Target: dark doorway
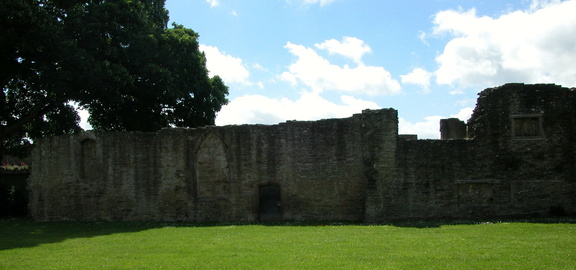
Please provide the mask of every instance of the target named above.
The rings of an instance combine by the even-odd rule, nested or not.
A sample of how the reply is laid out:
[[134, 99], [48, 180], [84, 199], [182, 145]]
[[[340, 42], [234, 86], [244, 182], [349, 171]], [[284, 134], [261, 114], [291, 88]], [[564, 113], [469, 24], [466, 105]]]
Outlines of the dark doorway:
[[271, 184], [267, 185], [259, 186], [259, 220], [263, 222], [278, 221], [282, 219], [281, 193], [281, 189], [279, 185]]
[[27, 181], [29, 173], [25, 172], [21, 173], [17, 171], [0, 171], [0, 219], [6, 217], [25, 217], [28, 213], [28, 208], [29, 196], [27, 186]]

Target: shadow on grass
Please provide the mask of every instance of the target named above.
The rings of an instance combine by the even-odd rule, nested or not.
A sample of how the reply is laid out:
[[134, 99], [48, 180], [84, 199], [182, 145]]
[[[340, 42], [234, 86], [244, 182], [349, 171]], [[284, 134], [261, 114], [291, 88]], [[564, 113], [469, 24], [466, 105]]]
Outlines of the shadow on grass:
[[23, 218], [12, 218], [10, 219], [0, 219], [0, 250], [31, 247], [37, 246], [43, 244], [47, 244], [61, 242], [67, 239], [78, 238], [86, 238], [119, 233], [126, 233], [135, 232], [162, 227], [161, 223], [109, 222], [91, 222], [69, 221], [38, 222]]
[[166, 227], [195, 227], [238, 226], [256, 225], [265, 226], [352, 226], [388, 226], [418, 228], [435, 228], [448, 225], [471, 225], [497, 223], [563, 223], [576, 224], [576, 217], [555, 217], [551, 218], [529, 218], [487, 219], [451, 220], [413, 220], [395, 221], [380, 223], [329, 222], [292, 222], [288, 221], [263, 223], [201, 223], [179, 222], [119, 222], [97, 221], [65, 221], [39, 222], [23, 218], [0, 219], [0, 250], [32, 247], [44, 244], [56, 243], [75, 238], [85, 238], [122, 233], [130, 233]]

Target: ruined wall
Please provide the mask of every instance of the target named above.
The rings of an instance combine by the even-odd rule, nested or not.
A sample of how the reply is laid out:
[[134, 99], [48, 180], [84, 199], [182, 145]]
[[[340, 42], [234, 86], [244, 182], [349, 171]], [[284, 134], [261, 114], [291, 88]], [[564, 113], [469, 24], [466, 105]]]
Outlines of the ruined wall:
[[526, 85], [522, 84], [508, 84], [503, 86], [484, 90], [479, 94], [478, 103], [468, 124], [470, 135], [483, 150], [477, 153], [483, 159], [492, 161], [488, 172], [510, 189], [509, 206], [502, 213], [510, 214], [522, 212], [526, 213], [543, 214], [561, 209], [566, 212], [576, 213], [576, 158], [576, 91], [551, 84]]
[[467, 137], [467, 127], [465, 122], [457, 118], [451, 118], [447, 119], [440, 119], [440, 136], [442, 140], [453, 139], [463, 139]]
[[466, 139], [458, 139], [450, 135], [448, 140], [418, 140], [413, 136], [398, 135], [398, 115], [394, 109], [368, 110], [349, 118], [314, 121], [292, 121], [275, 125], [251, 125], [162, 130], [157, 132], [99, 133], [91, 132], [44, 139], [38, 142], [32, 158], [34, 164], [29, 182], [31, 215], [38, 220], [72, 219], [77, 220], [150, 220], [203, 222], [216, 221], [330, 220], [380, 222], [393, 219], [454, 217], [471, 218], [492, 216], [576, 214], [576, 95], [574, 90], [554, 85], [509, 84], [500, 87], [487, 89], [479, 94], [478, 104], [467, 125], [468, 135]]
[[488, 89], [479, 94], [478, 104], [468, 124], [473, 139], [447, 140], [399, 140], [396, 153], [397, 171], [395, 177], [382, 182], [381, 198], [377, 203], [383, 206], [375, 220], [382, 220], [398, 218], [424, 218], [461, 217], [472, 218], [494, 216], [576, 214], [576, 145], [575, 141], [576, 97], [574, 91], [554, 85], [536, 85], [511, 84], [500, 87]]
[[[76, 135], [48, 138], [39, 142], [33, 156], [34, 168], [30, 181], [32, 217], [41, 220], [66, 219], [89, 220], [127, 220], [256, 221], [263, 215], [273, 219], [302, 220], [340, 220], [363, 221], [366, 202], [366, 177], [365, 162], [385, 162], [394, 147], [397, 130], [397, 117], [395, 109], [375, 110], [349, 118], [304, 122], [294, 121], [271, 126], [255, 125], [212, 127], [193, 129], [167, 129], [152, 133], [131, 132], [127, 133], [101, 133], [87, 132]], [[261, 204], [267, 203], [265, 189], [277, 187], [279, 191], [277, 202], [272, 202], [278, 213], [277, 217], [262, 209]]]

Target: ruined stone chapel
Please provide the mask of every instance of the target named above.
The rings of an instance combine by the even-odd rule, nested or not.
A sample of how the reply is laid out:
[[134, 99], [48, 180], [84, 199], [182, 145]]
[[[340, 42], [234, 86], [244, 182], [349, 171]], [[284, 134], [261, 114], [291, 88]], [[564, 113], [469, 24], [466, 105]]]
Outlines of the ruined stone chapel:
[[37, 220], [115, 220], [216, 222], [295, 221], [329, 221], [378, 222], [396, 219], [449, 218], [469, 218], [511, 216], [576, 214], [576, 90], [555, 85], [509, 84], [481, 91], [471, 119], [466, 123], [456, 119], [441, 120], [441, 140], [419, 140], [412, 135], [398, 135], [398, 113], [395, 109], [366, 110], [349, 118], [314, 121], [291, 121], [274, 125], [210, 126], [190, 129], [169, 128], [154, 132], [89, 132], [43, 139], [37, 143], [32, 156], [32, 171], [28, 182], [31, 216]]

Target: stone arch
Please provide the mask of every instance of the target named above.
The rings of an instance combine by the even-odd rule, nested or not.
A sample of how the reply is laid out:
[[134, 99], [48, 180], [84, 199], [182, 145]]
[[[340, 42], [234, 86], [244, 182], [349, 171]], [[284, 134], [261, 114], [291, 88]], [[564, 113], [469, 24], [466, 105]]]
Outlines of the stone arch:
[[226, 146], [220, 137], [210, 132], [202, 141], [196, 155], [196, 167], [197, 193], [199, 198], [206, 197], [216, 197], [227, 196], [230, 192], [229, 164], [226, 152]]
[[80, 177], [84, 179], [91, 179], [96, 178], [100, 170], [99, 162], [98, 161], [97, 144], [96, 140], [89, 138], [85, 138], [80, 143], [80, 160], [79, 158], [80, 166]]

